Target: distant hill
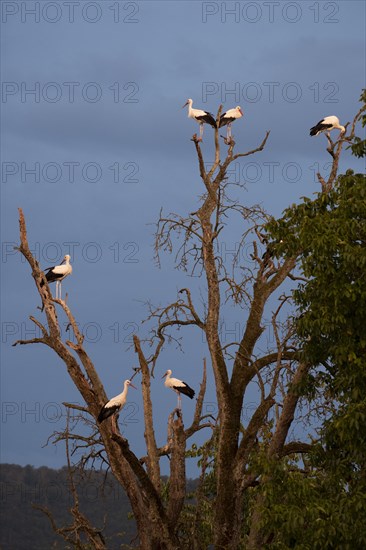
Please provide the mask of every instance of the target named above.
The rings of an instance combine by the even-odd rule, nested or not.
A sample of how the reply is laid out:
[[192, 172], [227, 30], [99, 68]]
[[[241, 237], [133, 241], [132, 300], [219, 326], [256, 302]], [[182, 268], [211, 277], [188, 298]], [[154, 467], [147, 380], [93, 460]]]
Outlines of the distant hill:
[[[64, 539], [54, 532], [47, 517], [40, 511], [33, 508], [32, 503], [50, 508], [58, 527], [70, 525], [72, 520], [69, 510], [73, 503], [69, 488], [69, 481], [66, 467], [56, 470], [45, 467], [35, 468], [31, 466], [22, 467], [14, 464], [1, 464], [0, 469], [0, 512], [1, 516], [0, 543], [0, 550], [45, 550], [71, 548]], [[78, 490], [80, 509], [91, 522], [93, 526], [102, 529], [105, 521], [103, 532], [108, 550], [119, 550], [122, 543], [129, 544], [136, 534], [135, 522], [127, 517], [131, 510], [127, 497], [112, 475], [101, 472], [89, 471], [84, 479], [78, 481]]]

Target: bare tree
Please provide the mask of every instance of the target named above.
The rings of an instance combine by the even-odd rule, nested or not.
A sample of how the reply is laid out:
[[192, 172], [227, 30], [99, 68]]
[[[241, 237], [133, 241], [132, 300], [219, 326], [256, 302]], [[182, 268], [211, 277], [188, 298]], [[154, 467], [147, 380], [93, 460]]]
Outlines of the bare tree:
[[[254, 270], [237, 265], [240, 254], [234, 260], [234, 265], [227, 266], [217, 253], [217, 242], [228, 216], [235, 212], [241, 216], [246, 229], [241, 239], [241, 246], [248, 242], [252, 234], [261, 236], [261, 226], [267, 219], [259, 208], [249, 208], [229, 199], [227, 172], [230, 164], [239, 158], [254, 154], [263, 150], [269, 135], [268, 131], [260, 146], [246, 153], [234, 153], [235, 142], [232, 138], [228, 143], [226, 158], [221, 162], [219, 132], [216, 128], [215, 135], [215, 161], [210, 170], [206, 170], [199, 140], [193, 137], [198, 159], [200, 175], [206, 191], [199, 209], [187, 219], [176, 215], [160, 218], [157, 230], [156, 245], [157, 255], [162, 248], [171, 248], [173, 231], [183, 231], [183, 243], [177, 258], [179, 265], [185, 268], [193, 255], [194, 267], [202, 269], [206, 279], [207, 296], [205, 300], [206, 309], [203, 320], [196, 311], [189, 290], [184, 291], [185, 298], [153, 313], [158, 319], [157, 337], [163, 342], [168, 328], [177, 325], [194, 324], [205, 332], [215, 380], [217, 401], [219, 410], [219, 430], [216, 461], [217, 483], [215, 509], [215, 548], [238, 548], [240, 541], [244, 492], [257, 481], [257, 476], [246, 472], [250, 456], [257, 443], [259, 432], [275, 403], [282, 372], [294, 369], [296, 353], [290, 343], [291, 328], [279, 338], [277, 350], [255, 358], [255, 348], [263, 332], [262, 322], [266, 305], [270, 297], [280, 286], [295, 267], [295, 258], [287, 259], [281, 263], [273, 261], [270, 247], [261, 258], [258, 252], [258, 239], [254, 239], [252, 256], [255, 266]], [[226, 293], [238, 305], [245, 305], [247, 319], [240, 341], [223, 346], [220, 337], [221, 296]], [[241, 424], [241, 415], [245, 395], [252, 381], [257, 381], [260, 388], [260, 400], [245, 430]], [[290, 410], [284, 409], [279, 419], [275, 435], [276, 447], [282, 448], [294, 411], [295, 403]], [[225, 353], [230, 347], [229, 361]], [[276, 328], [276, 314], [272, 322]]]
[[[83, 441], [90, 449], [89, 459], [95, 457], [96, 452], [95, 447], [101, 446], [103, 450], [103, 459], [126, 492], [128, 496], [137, 523], [140, 547], [146, 549], [179, 549], [179, 543], [177, 535], [172, 527], [183, 505], [185, 494], [185, 451], [187, 439], [204, 427], [211, 426], [209, 422], [202, 422], [202, 407], [206, 384], [205, 367], [203, 373], [203, 379], [196, 406], [193, 424], [185, 430], [179, 409], [170, 415], [167, 444], [162, 448], [157, 447], [152, 420], [152, 403], [150, 397], [150, 372], [137, 335], [134, 341], [139, 360], [142, 379], [147, 456], [140, 459], [130, 449], [128, 441], [118, 432], [113, 432], [111, 419], [101, 423], [90, 437], [74, 436], [78, 442]], [[105, 391], [94, 366], [83, 345], [83, 336], [66, 302], [52, 297], [46, 278], [29, 249], [24, 214], [19, 208], [20, 242], [19, 251], [23, 254], [31, 267], [33, 277], [42, 300], [47, 326], [31, 315], [30, 319], [41, 329], [41, 337], [28, 340], [18, 340], [14, 345], [41, 343], [51, 348], [64, 362], [68, 373], [86, 404], [85, 411], [95, 420], [107, 399]], [[161, 492], [159, 460], [162, 455], [169, 455], [171, 467], [169, 498], [164, 506]], [[75, 336], [76, 343], [69, 341], [63, 342], [56, 309], [56, 304], [62, 308], [66, 315]], [[96, 533], [85, 524], [84, 533], [95, 548], [100, 548], [101, 541], [96, 544]], [[85, 518], [78, 517], [79, 524]], [[84, 466], [88, 466], [88, 461], [84, 460]]]
[[[204, 281], [203, 303], [195, 303], [192, 289], [183, 288], [176, 299], [163, 307], [150, 306], [149, 320], [154, 324], [153, 333], [148, 343], [152, 352], [146, 357], [141, 340], [135, 334], [134, 344], [140, 367], [132, 377], [141, 375], [145, 428], [146, 456], [137, 457], [119, 431], [115, 432], [110, 419], [98, 425], [95, 420], [107, 397], [96, 370], [83, 345], [83, 337], [66, 301], [53, 298], [45, 276], [29, 249], [23, 211], [19, 210], [20, 232], [20, 251], [28, 262], [43, 305], [47, 325], [34, 317], [29, 317], [41, 330], [42, 337], [18, 341], [14, 344], [42, 343], [51, 348], [63, 361], [72, 380], [83, 398], [92, 433], [88, 438], [75, 436], [76, 441], [91, 449], [83, 465], [97, 456], [109, 467], [127, 494], [137, 523], [140, 549], [182, 549], [179, 528], [186, 495], [185, 454], [188, 439], [203, 428], [213, 429], [210, 449], [214, 448], [216, 481], [215, 494], [214, 544], [216, 549], [235, 549], [241, 546], [243, 518], [253, 514], [247, 538], [249, 548], [262, 548], [263, 539], [259, 528], [260, 510], [260, 496], [252, 505], [252, 512], [247, 508], [245, 496], [254, 487], [267, 482], [261, 471], [253, 465], [253, 457], [263, 446], [265, 430], [269, 431], [265, 452], [272, 459], [309, 451], [309, 443], [305, 441], [287, 441], [299, 402], [299, 395], [296, 389], [310, 367], [300, 362], [293, 328], [286, 311], [289, 298], [282, 289], [284, 282], [296, 280], [296, 255], [278, 260], [273, 253], [278, 243], [269, 242], [264, 227], [268, 217], [259, 206], [249, 207], [232, 198], [228, 170], [233, 161], [258, 153], [264, 149], [269, 136], [268, 131], [259, 146], [245, 153], [234, 153], [235, 143], [232, 138], [223, 140], [227, 149], [222, 161], [218, 127], [214, 134], [215, 159], [212, 167], [206, 169], [199, 138], [192, 136], [204, 191], [198, 210], [186, 216], [161, 213], [157, 225], [155, 247], [157, 261], [162, 251], [174, 252], [177, 266], [192, 273], [200, 273]], [[157, 446], [153, 423], [153, 405], [150, 394], [150, 382], [166, 340], [176, 339], [175, 331], [186, 326], [195, 327], [205, 335], [214, 379], [219, 413], [216, 422], [202, 411], [206, 385], [206, 363], [192, 425], [185, 429], [180, 411], [176, 408], [169, 417], [167, 443], [162, 447]], [[237, 254], [229, 264], [220, 253], [220, 239], [232, 217], [239, 216], [243, 229]], [[239, 340], [223, 344], [220, 332], [225, 301], [236, 307], [243, 322], [243, 329]], [[327, 182], [319, 175], [323, 192], [331, 187], [336, 175], [342, 143], [351, 139], [355, 123], [350, 136], [342, 135], [338, 141], [329, 145], [333, 166]], [[74, 333], [76, 343], [62, 340], [56, 307], [62, 308]], [[159, 459], [163, 456], [170, 456], [169, 494], [167, 500], [163, 496]], [[77, 518], [94, 549], [103, 547], [103, 538], [81, 518]], [[245, 425], [241, 421], [242, 408], [255, 387], [257, 403]], [[190, 532], [189, 545], [199, 548], [200, 494], [198, 494], [196, 521]], [[261, 345], [268, 315], [275, 343], [263, 352]], [[241, 252], [249, 243], [251, 247], [251, 261], [243, 264]], [[181, 242], [175, 252], [175, 239], [178, 234]], [[208, 460], [203, 460], [203, 478]], [[221, 106], [216, 117], [219, 121]]]

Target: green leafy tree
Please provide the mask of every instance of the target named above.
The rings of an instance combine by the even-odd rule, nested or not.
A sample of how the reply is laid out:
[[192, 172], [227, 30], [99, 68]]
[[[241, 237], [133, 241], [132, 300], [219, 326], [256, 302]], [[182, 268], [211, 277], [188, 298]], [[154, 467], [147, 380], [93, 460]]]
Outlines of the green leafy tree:
[[364, 175], [349, 171], [337, 179], [336, 185], [327, 193], [320, 193], [314, 200], [304, 199], [303, 203], [287, 210], [281, 220], [270, 223], [270, 230], [278, 243], [277, 253], [285, 256], [300, 253], [302, 273], [307, 280], [295, 290], [294, 299], [298, 307], [297, 330], [304, 360], [313, 365], [301, 388], [302, 394], [312, 399], [321, 394], [324, 398], [319, 417], [319, 438], [302, 471], [289, 462], [272, 464], [263, 507], [264, 528], [270, 548], [359, 549], [366, 547], [366, 262], [366, 180]]

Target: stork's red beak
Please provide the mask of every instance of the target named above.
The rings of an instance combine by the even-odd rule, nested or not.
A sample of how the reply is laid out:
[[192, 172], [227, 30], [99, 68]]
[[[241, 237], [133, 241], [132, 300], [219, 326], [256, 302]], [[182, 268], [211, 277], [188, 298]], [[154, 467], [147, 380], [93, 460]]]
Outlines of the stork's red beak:
[[135, 389], [137, 389], [132, 383], [131, 381], [129, 385], [129, 386]]
[[166, 375], [167, 377], [167, 372], [162, 376], [163, 379]]
[[182, 109], [183, 108], [187, 105], [188, 105], [188, 101], [183, 105]]

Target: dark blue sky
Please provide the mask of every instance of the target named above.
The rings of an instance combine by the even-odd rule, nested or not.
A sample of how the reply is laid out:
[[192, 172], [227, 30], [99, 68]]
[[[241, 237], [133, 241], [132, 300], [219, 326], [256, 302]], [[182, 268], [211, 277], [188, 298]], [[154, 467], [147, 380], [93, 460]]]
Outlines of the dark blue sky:
[[[271, 214], [279, 215], [286, 206], [319, 190], [313, 174], [329, 162], [324, 136], [309, 138], [309, 128], [324, 116], [336, 114], [343, 124], [354, 116], [364, 79], [364, 2], [313, 2], [127, 2], [110, 0], [93, 2], [2, 2], [2, 20], [2, 219], [1, 223], [2, 263], [1, 461], [57, 467], [66, 463], [63, 446], [42, 448], [51, 432], [64, 426], [62, 401], [82, 403], [57, 356], [42, 346], [10, 347], [16, 338], [32, 337], [31, 314], [40, 317], [38, 295], [28, 267], [12, 247], [18, 240], [17, 207], [24, 208], [30, 244], [44, 268], [59, 262], [64, 254], [71, 253], [74, 274], [64, 282], [63, 291], [69, 293], [69, 303], [86, 336], [86, 345], [110, 397], [120, 392], [137, 359], [129, 345], [133, 331], [144, 337], [147, 299], [159, 305], [175, 299], [178, 288], [190, 286], [198, 300], [205, 283], [173, 269], [171, 258], [164, 257], [160, 271], [153, 262], [153, 232], [160, 208], [184, 214], [196, 210], [202, 187], [191, 137], [198, 128], [181, 107], [190, 96], [196, 106], [215, 113], [220, 103], [227, 109], [240, 104], [245, 116], [233, 126], [238, 152], [258, 146], [268, 128], [272, 131], [265, 152], [235, 164], [232, 181], [246, 184], [245, 190], [234, 191], [247, 204], [261, 203]], [[167, 417], [176, 402], [175, 395], [164, 388], [160, 377], [168, 368], [198, 390], [206, 348], [201, 336], [189, 328], [184, 337], [184, 355], [172, 346], [162, 353], [153, 390], [159, 444], [164, 443]], [[132, 447], [139, 455], [144, 453], [140, 391], [129, 390], [129, 408], [120, 416]], [[245, 318], [229, 310], [224, 320], [223, 341], [243, 329]], [[236, 223], [221, 244], [228, 254], [240, 239]], [[208, 163], [213, 157], [212, 130], [206, 127], [203, 148]], [[215, 412], [215, 395], [210, 374], [205, 412]], [[361, 172], [363, 164], [344, 152], [341, 169], [352, 167]], [[193, 403], [184, 400], [185, 423], [192, 417]], [[243, 418], [251, 407], [250, 398], [245, 404]]]

